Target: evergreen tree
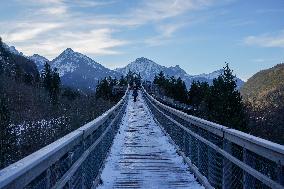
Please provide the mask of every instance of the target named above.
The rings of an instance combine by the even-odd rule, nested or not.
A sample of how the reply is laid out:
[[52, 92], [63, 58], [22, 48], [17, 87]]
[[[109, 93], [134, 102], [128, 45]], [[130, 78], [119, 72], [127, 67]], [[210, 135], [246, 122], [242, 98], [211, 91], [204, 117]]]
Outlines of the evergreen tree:
[[178, 101], [183, 103], [187, 103], [188, 99], [187, 93], [187, 89], [184, 81], [179, 77], [176, 81], [176, 86], [174, 90], [173, 91], [176, 100], [178, 100]]
[[60, 81], [61, 83], [59, 73], [57, 72], [57, 68], [54, 68], [53, 72], [52, 73], [51, 87], [50, 91], [53, 103], [55, 104], [57, 103], [60, 90]]
[[112, 89], [106, 77], [105, 79], [104, 79], [97, 85], [96, 92], [96, 97], [98, 98], [102, 98], [106, 100], [110, 100], [110, 99], [112, 95]]
[[46, 62], [44, 66], [44, 68], [42, 72], [42, 76], [43, 84], [44, 88], [48, 91], [51, 91], [52, 85], [52, 71], [50, 65]]
[[165, 87], [165, 84], [166, 78], [162, 70], [158, 75], [159, 76], [155, 76], [154, 80], [154, 84], [156, 84], [160, 87]]
[[213, 80], [213, 84], [210, 88], [210, 94], [208, 100], [208, 111], [210, 120], [229, 127], [244, 131], [246, 131], [246, 118], [245, 114], [244, 107], [240, 93], [236, 88], [237, 87], [235, 77], [232, 73], [233, 72], [229, 67], [227, 62], [223, 73], [217, 78]]
[[20, 66], [21, 65], [15, 64], [14, 67], [13, 71], [14, 77], [16, 81], [22, 81], [23, 72]]
[[193, 81], [191, 85], [191, 87], [188, 93], [188, 101], [190, 105], [197, 109], [205, 100], [208, 96], [210, 91], [209, 90], [210, 88], [208, 83], [207, 82]]
[[122, 75], [119, 81], [119, 85], [122, 86], [126, 86], [127, 85], [127, 81], [126, 78]]
[[56, 104], [58, 100], [58, 96], [60, 91], [60, 77], [56, 67], [53, 71], [50, 66], [46, 61], [44, 68], [42, 72], [42, 80], [44, 88], [48, 91], [52, 102], [54, 103], [52, 104]]

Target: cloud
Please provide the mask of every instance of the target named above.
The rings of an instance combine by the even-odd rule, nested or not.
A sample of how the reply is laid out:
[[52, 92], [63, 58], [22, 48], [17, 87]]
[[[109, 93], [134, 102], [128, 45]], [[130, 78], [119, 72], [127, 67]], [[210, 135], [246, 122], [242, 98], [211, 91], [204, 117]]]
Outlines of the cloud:
[[109, 29], [105, 28], [106, 29], [100, 29], [83, 32], [80, 31], [76, 32], [72, 32], [68, 31], [69, 32], [60, 31], [52, 34], [52, 36], [42, 39], [34, 38], [36, 39], [31, 40], [30, 45], [26, 45], [25, 43], [18, 43], [17, 48], [21, 51], [27, 53], [29, 56], [35, 53], [43, 55], [50, 59], [54, 58], [61, 52], [67, 48], [70, 47], [79, 52], [94, 56], [99, 55], [109, 55], [122, 53], [118, 51], [112, 49], [115, 47], [122, 46], [128, 44], [128, 41], [113, 39], [111, 35], [114, 32]]
[[19, 24], [15, 24], [15, 26], [12, 30], [7, 32], [3, 34], [4, 39], [10, 42], [21, 42], [25, 41], [30, 40], [45, 32], [47, 32], [56, 28], [62, 27], [61, 26], [61, 25], [57, 23], [17, 23]]
[[243, 40], [244, 44], [248, 45], [252, 45], [262, 47], [273, 47], [284, 48], [284, 31], [280, 31], [282, 32], [265, 34], [254, 36], [249, 36], [247, 37]]
[[65, 6], [59, 6], [55, 7], [52, 7], [44, 8], [40, 10], [39, 9], [39, 14], [43, 14], [54, 15], [61, 15], [67, 13], [67, 7]]
[[166, 44], [170, 42], [171, 42], [171, 38], [172, 38], [175, 32], [187, 24], [183, 23], [170, 23], [168, 24], [164, 24], [157, 27], [157, 29], [159, 34], [153, 37], [151, 37], [145, 40], [144, 43], [150, 46], [158, 46]]
[[85, 11], [85, 7], [92, 7], [105, 6], [117, 3], [118, 0], [101, 1], [89, 0], [76, 1], [66, 0], [31, 0], [21, 1], [17, 0], [26, 14], [23, 17], [13, 21], [11, 23], [5, 24], [6, 28], [0, 28], [0, 33], [5, 41], [14, 45], [20, 50], [29, 55], [34, 53], [41, 54], [49, 58], [53, 58], [66, 48], [70, 47], [80, 52], [90, 55], [103, 55], [123, 53], [115, 48], [135, 43], [116, 36], [120, 32], [126, 31], [131, 27], [139, 27], [151, 24], [155, 31], [152, 36], [145, 40], [147, 44], [152, 45], [163, 44], [170, 41], [176, 31], [185, 25], [184, 18], [177, 22], [176, 18], [190, 11], [197, 11], [212, 5], [215, 0], [159, 0], [151, 1], [147, 0], [141, 1], [130, 7], [124, 13], [118, 14], [104, 14], [93, 11]]
[[194, 11], [202, 9], [211, 5], [212, 5], [213, 1], [214, 0], [163, 0], [147, 1], [147, 0], [142, 2], [144, 3], [139, 7], [130, 12], [129, 17], [130, 19], [131, 17], [134, 23], [135, 21], [137, 25], [152, 22], [156, 22], [176, 17], [181, 15], [189, 11]]

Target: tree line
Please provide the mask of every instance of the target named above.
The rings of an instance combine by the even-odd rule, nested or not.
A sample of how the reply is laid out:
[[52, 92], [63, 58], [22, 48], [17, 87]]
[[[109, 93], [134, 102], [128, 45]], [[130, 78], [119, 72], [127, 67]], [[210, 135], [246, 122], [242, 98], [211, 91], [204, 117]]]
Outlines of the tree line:
[[229, 67], [227, 62], [223, 72], [219, 77], [218, 77], [213, 80], [213, 84], [211, 85], [207, 82], [193, 81], [189, 90], [187, 90], [185, 83], [179, 78], [170, 77], [166, 77], [163, 72], [161, 72], [155, 76], [154, 82], [158, 87], [162, 89], [162, 93], [165, 95], [183, 103], [189, 104], [192, 108], [190, 114], [194, 115], [219, 124], [232, 128], [243, 131], [248, 131], [247, 122], [247, 118], [244, 104], [240, 93], [237, 89], [236, 80], [232, 70]]

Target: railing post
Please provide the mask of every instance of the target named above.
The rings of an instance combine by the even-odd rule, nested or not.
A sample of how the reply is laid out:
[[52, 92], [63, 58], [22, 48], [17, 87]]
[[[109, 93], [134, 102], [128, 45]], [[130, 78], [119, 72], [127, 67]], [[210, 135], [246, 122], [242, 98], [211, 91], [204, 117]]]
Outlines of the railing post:
[[277, 167], [277, 179], [278, 183], [281, 183], [279, 184], [284, 185], [284, 167], [282, 166], [280, 161], [279, 160]]
[[197, 141], [197, 165], [199, 170], [201, 171], [201, 152], [200, 145], [200, 141]]
[[[209, 147], [207, 148], [208, 162], [208, 176], [207, 178], [210, 184], [212, 184], [212, 179], [214, 182], [214, 171], [215, 173], [214, 168], [214, 162], [212, 150], [214, 150]], [[210, 137], [209, 135], [208, 138]]]
[[186, 149], [187, 151], [186, 145], [187, 147], [186, 142], [186, 132], [184, 131], [182, 132], [183, 138], [183, 149], [182, 149], [184, 154], [186, 155], [187, 154]]
[[51, 172], [49, 167], [46, 171], [46, 188], [51, 188], [51, 177], [50, 179], [51, 175]]
[[[224, 157], [223, 158], [223, 165], [222, 170], [223, 168], [222, 175], [222, 189], [227, 189], [231, 188], [231, 184], [232, 172], [232, 164], [229, 160]], [[230, 154], [232, 154], [232, 147], [230, 142], [224, 139], [223, 140], [223, 150], [224, 150]]]
[[[73, 163], [73, 152], [69, 152], [68, 155], [68, 163], [69, 165], [67, 166], [71, 167]], [[72, 176], [68, 182], [68, 185], [69, 189], [73, 189]]]
[[[255, 186], [254, 180], [250, 180], [249, 177], [251, 177], [244, 169], [243, 171], [243, 187], [244, 189], [248, 189], [255, 188], [254, 186]], [[246, 164], [252, 166], [250, 165], [254, 163], [250, 161], [249, 158], [247, 149], [243, 147], [243, 162]]]
[[[83, 161], [83, 165], [82, 163], [80, 170], [81, 168], [81, 182], [80, 185], [81, 183], [81, 188], [84, 189], [85, 187], [85, 164]], [[86, 147], [85, 141], [84, 139], [82, 143], [82, 147], [85, 151], [85, 145]]]

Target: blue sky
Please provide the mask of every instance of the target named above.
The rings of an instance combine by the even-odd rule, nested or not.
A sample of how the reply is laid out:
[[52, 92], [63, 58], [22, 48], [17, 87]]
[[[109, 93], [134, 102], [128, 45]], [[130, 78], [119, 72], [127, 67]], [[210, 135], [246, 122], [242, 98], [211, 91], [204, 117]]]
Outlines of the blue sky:
[[106, 0], [102, 1], [94, 0], [1, 0], [0, 9], [0, 35], [7, 44], [15, 46], [26, 55], [39, 54], [51, 59], [55, 57], [68, 47], [89, 56], [103, 65], [110, 68], [122, 67], [139, 57], [147, 57], [162, 65], [169, 66], [179, 65], [190, 74], [208, 73], [223, 67], [225, 61], [229, 62], [236, 75], [245, 80], [261, 69], [265, 69], [284, 61], [284, 0], [278, 0]]

